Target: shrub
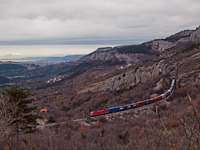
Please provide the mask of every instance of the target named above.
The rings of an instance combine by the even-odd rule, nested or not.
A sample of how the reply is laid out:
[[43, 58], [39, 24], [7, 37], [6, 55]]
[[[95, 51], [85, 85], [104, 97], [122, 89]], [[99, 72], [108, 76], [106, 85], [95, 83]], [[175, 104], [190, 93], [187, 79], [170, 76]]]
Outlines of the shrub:
[[104, 100], [103, 100], [99, 102], [95, 105], [95, 109], [97, 109], [104, 105], [108, 102], [108, 99]]
[[186, 89], [183, 87], [179, 88], [176, 90], [177, 95], [183, 97], [187, 96], [186, 95]]
[[118, 138], [121, 144], [125, 145], [129, 143], [129, 132], [128, 134], [127, 130], [125, 134], [118, 135]]
[[150, 54], [151, 53], [150, 49], [151, 49], [150, 45], [148, 48], [146, 45], [140, 44], [142, 45], [134, 45], [123, 47], [117, 48], [117, 51], [120, 53], [137, 53]]
[[48, 123], [55, 123], [56, 122], [51, 115], [48, 119], [47, 117], [48, 120]]

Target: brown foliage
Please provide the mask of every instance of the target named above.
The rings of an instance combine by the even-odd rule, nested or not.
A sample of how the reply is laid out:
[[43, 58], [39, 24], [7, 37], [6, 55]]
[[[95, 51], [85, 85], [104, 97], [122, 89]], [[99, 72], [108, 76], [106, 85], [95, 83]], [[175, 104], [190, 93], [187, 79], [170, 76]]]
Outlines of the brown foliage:
[[183, 87], [179, 88], [176, 90], [177, 95], [183, 97], [187, 96], [186, 95], [186, 89]]
[[179, 121], [178, 120], [173, 118], [170, 118], [165, 121], [165, 126], [169, 128], [169, 129], [178, 127], [179, 125]]

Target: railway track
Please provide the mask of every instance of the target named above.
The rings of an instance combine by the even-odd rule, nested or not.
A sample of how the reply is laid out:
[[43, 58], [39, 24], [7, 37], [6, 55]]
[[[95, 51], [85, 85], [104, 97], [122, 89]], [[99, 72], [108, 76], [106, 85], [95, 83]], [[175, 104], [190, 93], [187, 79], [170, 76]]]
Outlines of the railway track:
[[[71, 121], [77, 122], [81, 122], [91, 120], [89, 121], [94, 120], [94, 121], [99, 119], [100, 118], [104, 117], [108, 120], [111, 120], [117, 118], [121, 118], [119, 117], [123, 118], [120, 116], [127, 116], [131, 115], [132, 117], [130, 118], [135, 118], [139, 116], [139, 114], [148, 112], [149, 111], [149, 110], [148, 109], [150, 109], [156, 105], [160, 104], [161, 103], [165, 102], [172, 97], [173, 93], [174, 93], [175, 89], [174, 89], [169, 96], [161, 100], [150, 104], [135, 108], [126, 110], [113, 113], [111, 113], [103, 115], [90, 118], [91, 117], [86, 118], [82, 118], [73, 120]], [[41, 125], [36, 126], [37, 129], [44, 129], [46, 127], [50, 127], [54, 126], [67, 124], [68, 122], [64, 121], [66, 122], [53, 123], [49, 124]], [[147, 112], [146, 110], [148, 110]]]
[[[117, 118], [115, 119], [120, 118], [124, 118], [124, 116], [127, 116], [132, 118], [136, 118], [140, 115], [139, 114], [143, 113], [148, 114], [149, 110], [150, 109], [157, 105], [161, 104], [161, 103], [165, 102], [173, 96], [175, 89], [174, 89], [171, 94], [167, 97], [159, 101], [146, 105], [139, 107], [138, 107], [131, 109], [126, 110], [112, 113], [107, 114], [93, 117], [90, 119], [94, 120], [98, 120], [100, 118], [104, 117], [108, 120], [111, 120]], [[80, 119], [79, 119], [80, 121], [82, 120]]]

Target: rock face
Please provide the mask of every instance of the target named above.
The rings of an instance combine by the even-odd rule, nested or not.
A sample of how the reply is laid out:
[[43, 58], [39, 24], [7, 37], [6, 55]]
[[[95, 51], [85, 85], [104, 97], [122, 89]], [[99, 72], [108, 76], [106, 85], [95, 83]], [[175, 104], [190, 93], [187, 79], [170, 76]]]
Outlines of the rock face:
[[[199, 27], [195, 30], [188, 30], [182, 31], [166, 38], [167, 39], [156, 40], [148, 42], [142, 44], [140, 45], [145, 45], [148, 47], [150, 47], [149, 51], [158, 52], [156, 53], [161, 53], [166, 50], [174, 47], [179, 44], [185, 43], [189, 42], [196, 43], [200, 42], [200, 27]], [[94, 52], [80, 59], [81, 62], [90, 61], [97, 61], [95, 60], [103, 61], [116, 60], [120, 62], [128, 62], [133, 63], [138, 61], [144, 54], [135, 53], [125, 54], [121, 53], [116, 49], [120, 48], [127, 47], [125, 44], [124, 46], [120, 46], [112, 48], [112, 47], [99, 48]]]
[[80, 92], [83, 93], [89, 91], [94, 91], [92, 92], [99, 91], [104, 91], [108, 90], [110, 91], [124, 89], [128, 89], [132, 86], [136, 86], [139, 83], [144, 83], [153, 78], [155, 78], [159, 75], [161, 74], [165, 74], [170, 71], [169, 70], [169, 69], [165, 63], [161, 62], [157, 63], [155, 63], [155, 64], [149, 67], [140, 67], [139, 69], [135, 70], [129, 71], [120, 75], [118, 75], [100, 82], [96, 83], [93, 84], [88, 87]]
[[85, 57], [84, 58], [85, 62], [86, 61], [90, 60], [89, 61], [93, 60], [91, 61], [96, 60], [101, 60], [105, 61], [110, 60], [115, 58], [117, 57], [113, 54], [116, 52], [112, 51], [106, 51], [108, 52], [104, 51], [103, 51], [101, 52], [96, 52], [89, 55]]
[[103, 52], [107, 51], [112, 50], [112, 47], [102, 47], [104, 48], [99, 48], [95, 51], [98, 52]]
[[170, 36], [165, 39], [165, 40], [173, 42], [176, 42], [182, 38], [189, 37], [191, 34], [192, 33], [196, 30], [185, 30], [183, 31], [182, 31], [173, 35]]
[[174, 46], [174, 43], [172, 42], [170, 42], [162, 40], [155, 40], [157, 41], [153, 41], [152, 46], [152, 50], [160, 52], [165, 51], [165, 50], [170, 48]]
[[109, 51], [105, 51], [97, 52], [92, 53], [86, 56], [81, 59], [83, 61], [106, 61], [113, 60], [111, 61], [115, 60], [120, 62], [133, 63], [137, 62], [140, 58], [144, 56], [144, 54], [137, 54], [139, 53], [131, 54], [127, 54], [129, 55], [117, 52], [113, 47], [113, 49], [109, 49]]
[[152, 49], [153, 50], [158, 52], [162, 52], [175, 46], [180, 43], [187, 42], [199, 43], [200, 41], [200, 27], [199, 27], [195, 30], [186, 30], [175, 34], [163, 40], [154, 40], [151, 45]]
[[196, 43], [200, 43], [200, 25], [190, 36], [189, 40], [191, 40], [191, 41]]
[[[129, 89], [129, 88], [137, 85], [140, 83], [146, 83], [146, 82], [156, 78], [160, 75], [167, 75], [167, 74], [171, 77], [175, 78], [176, 76], [177, 64], [182, 64], [180, 65], [184, 68], [180, 68], [179, 74], [180, 78], [184, 78], [187, 80], [186, 76], [192, 73], [189, 66], [188, 71], [187, 69], [187, 65], [193, 63], [198, 63], [200, 59], [200, 53], [191, 56], [184, 59], [182, 59], [177, 62], [167, 62], [163, 60], [157, 62], [150, 66], [146, 67], [141, 67], [135, 70], [128, 71], [119, 75], [109, 78], [103, 81], [102, 81], [92, 84], [88, 87], [80, 92], [83, 93], [89, 91], [95, 92], [100, 91], [109, 91], [125, 89]], [[159, 89], [162, 85], [162, 81], [160, 81], [157, 85], [154, 90], [155, 90]], [[193, 80], [199, 80], [194, 83], [200, 83], [200, 76], [198, 75], [196, 76], [198, 77]], [[184, 81], [184, 82], [189, 84], [189, 79], [188, 81]], [[199, 65], [196, 65], [196, 68], [200, 67]], [[200, 69], [199, 72], [197, 69], [197, 73], [199, 73]], [[195, 70], [195, 68], [192, 69]]]
[[170, 70], [167, 68], [166, 67], [167, 65], [161, 62], [159, 63], [157, 63], [149, 67], [145, 68], [146, 67], [141, 67], [135, 71], [130, 71], [115, 77], [110, 79], [103, 83], [102, 84], [102, 85], [98, 87], [98, 90], [119, 90], [124, 88], [128, 88], [132, 86], [136, 86], [139, 83], [144, 83], [151, 79], [156, 77], [161, 74], [164, 74]]
[[[141, 67], [137, 69], [125, 72], [120, 75], [114, 76], [103, 81], [91, 84], [90, 86], [85, 89], [84, 89], [80, 92], [95, 91], [104, 91], [108, 90], [110, 91], [124, 89], [128, 89], [133, 86], [135, 86], [140, 83], [144, 83], [159, 76], [160, 75], [164, 75], [168, 74], [175, 77], [176, 73], [177, 61], [176, 63], [166, 62], [163, 60], [158, 62], [157, 62], [147, 67]], [[165, 39], [161, 40], [156, 40], [148, 42], [142, 44], [146, 44], [146, 46], [151, 46], [151, 50], [155, 51], [160, 53], [166, 50], [174, 47], [178, 44], [184, 45], [182, 44], [185, 42], [196, 43], [200, 43], [200, 27], [199, 27], [195, 30], [186, 30], [173, 35]], [[105, 49], [100, 49], [93, 53], [83, 58], [86, 60], [99, 60], [103, 61], [117, 59], [115, 60], [121, 61], [130, 62], [134, 64], [135, 63], [145, 57], [145, 55], [143, 54], [139, 54], [135, 53], [133, 54], [125, 53], [127, 54], [120, 53], [114, 48], [103, 48]], [[190, 57], [186, 59], [180, 60], [179, 63], [181, 64], [194, 63], [190, 60], [194, 60], [197, 62], [199, 59], [200, 61], [200, 57], [199, 53], [195, 55], [195, 58]], [[187, 65], [186, 64], [184, 69], [184, 72], [187, 67]], [[187, 71], [190, 72], [190, 70]]]

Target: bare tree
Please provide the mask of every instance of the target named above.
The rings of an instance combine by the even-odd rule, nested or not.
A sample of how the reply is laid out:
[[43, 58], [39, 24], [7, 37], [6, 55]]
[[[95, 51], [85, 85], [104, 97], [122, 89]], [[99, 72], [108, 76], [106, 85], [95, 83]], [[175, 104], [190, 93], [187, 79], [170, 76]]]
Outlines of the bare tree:
[[0, 146], [9, 146], [11, 149], [11, 137], [12, 139], [12, 143], [16, 142], [19, 147], [20, 145], [20, 140], [19, 135], [20, 131], [29, 132], [34, 131], [34, 129], [31, 125], [31, 123], [34, 123], [37, 116], [31, 113], [36, 109], [36, 107], [32, 107], [27, 104], [29, 104], [33, 101], [32, 99], [28, 99], [29, 93], [29, 92], [21, 88], [16, 87], [12, 87], [7, 89], [6, 89], [1, 93], [0, 98], [0, 133], [1, 133], [0, 137], [0, 141], [2, 144], [0, 143]]
[[189, 100], [189, 101], [191, 105], [187, 111], [183, 110], [182, 114], [180, 116], [176, 116], [176, 119], [180, 122], [179, 135], [183, 136], [182, 137], [178, 142], [177, 145], [177, 147], [181, 148], [182, 150], [186, 150], [199, 149], [200, 142], [200, 124], [199, 111], [195, 108], [194, 103], [191, 98], [189, 94], [187, 93]]
[[10, 147], [10, 139], [11, 135], [15, 132], [15, 128], [13, 126], [13, 122], [17, 119], [14, 116], [16, 115], [17, 109], [17, 103], [15, 103], [11, 102], [9, 97], [1, 95], [0, 98], [0, 131], [1, 135], [0, 133], [1, 138], [0, 140], [5, 143], [6, 143], [6, 145]]

